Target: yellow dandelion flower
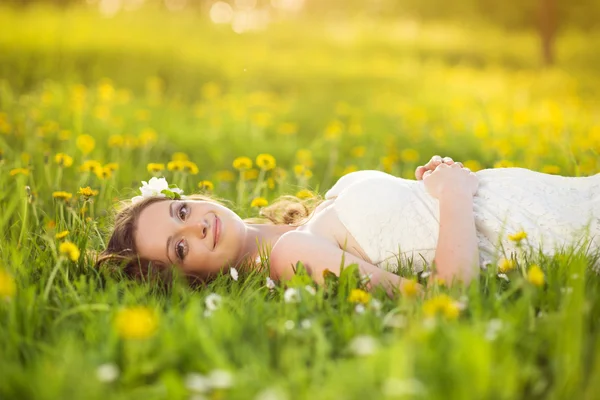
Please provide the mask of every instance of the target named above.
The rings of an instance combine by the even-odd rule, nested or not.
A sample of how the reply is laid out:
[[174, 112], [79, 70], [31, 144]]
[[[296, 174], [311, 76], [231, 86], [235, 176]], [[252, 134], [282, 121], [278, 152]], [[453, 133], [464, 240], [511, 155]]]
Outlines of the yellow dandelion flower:
[[473, 172], [474, 172], [478, 171], [482, 169], [482, 166], [479, 161], [475, 160], [468, 160], [463, 163], [463, 166], [469, 169]]
[[101, 170], [103, 165], [99, 162], [95, 160], [86, 160], [80, 167], [80, 171], [85, 172], [91, 172], [96, 173], [96, 171]]
[[418, 161], [419, 157], [420, 156], [418, 151], [414, 149], [410, 148], [406, 148], [408, 149], [403, 149], [400, 153], [400, 157], [404, 162], [409, 163], [413, 163], [417, 161]]
[[275, 180], [271, 177], [270, 176], [267, 180], [267, 188], [271, 190], [275, 188], [275, 184], [276, 184]]
[[237, 169], [238, 170], [246, 170], [252, 168], [253, 162], [252, 164], [252, 160], [248, 157], [241, 156], [243, 157], [237, 157], [233, 162], [233, 168]]
[[119, 169], [119, 164], [114, 162], [110, 163], [105, 164], [103, 168], [106, 169], [111, 170], [109, 171], [113, 172]]
[[267, 127], [271, 124], [272, 116], [270, 113], [266, 112], [259, 112], [251, 115], [251, 122], [255, 125], [263, 128]]
[[141, 146], [145, 146], [156, 142], [158, 138], [158, 137], [157, 133], [152, 129], [148, 128], [141, 131], [138, 137], [138, 140]]
[[15, 296], [16, 290], [16, 284], [14, 278], [8, 273], [0, 268], [0, 298], [11, 298]]
[[139, 144], [139, 140], [135, 137], [130, 135], [126, 135], [125, 137], [124, 135], [124, 140], [123, 147], [131, 149], [137, 147]]
[[434, 317], [440, 315], [448, 319], [454, 319], [458, 317], [460, 313], [460, 308], [458, 303], [446, 294], [442, 294], [426, 300], [423, 305], [423, 310], [424, 314], [428, 317]]
[[183, 171], [185, 168], [185, 161], [179, 160], [174, 160], [176, 161], [171, 161], [167, 163], [167, 169], [170, 171]]
[[125, 139], [124, 139], [123, 135], [117, 134], [113, 134], [115, 135], [111, 135], [108, 139], [108, 146], [112, 148], [120, 148], [124, 146]]
[[443, 311], [444, 317], [450, 320], [455, 319], [459, 316], [460, 312], [459, 302], [454, 301], [449, 303], [443, 308]]
[[554, 175], [560, 174], [561, 170], [559, 166], [555, 165], [544, 165], [542, 169], [542, 172], [548, 174], [556, 174]]
[[216, 178], [218, 181], [225, 182], [231, 182], [235, 180], [235, 175], [232, 171], [226, 170], [221, 170], [216, 172]]
[[419, 285], [416, 280], [412, 279], [406, 279], [403, 283], [401, 287], [401, 292], [405, 297], [412, 298], [418, 295], [420, 290]]
[[284, 136], [293, 135], [298, 132], [298, 128], [296, 124], [288, 122], [284, 122], [279, 125], [277, 129], [277, 133]]
[[25, 176], [29, 175], [29, 170], [25, 168], [14, 168], [16, 169], [11, 169], [9, 173], [11, 177], [12, 176], [15, 176], [20, 174]]
[[57, 153], [54, 158], [54, 159], [56, 163], [57, 164], [62, 167], [70, 167], [73, 163], [73, 158], [70, 156], [64, 153]]
[[263, 170], [270, 170], [275, 168], [276, 166], [276, 161], [275, 159], [272, 155], [268, 154], [259, 154], [256, 159], [256, 165]]
[[0, 133], [5, 134], [10, 134], [11, 130], [12, 130], [12, 126], [8, 121], [1, 119], [0, 120]]
[[296, 153], [296, 158], [298, 161], [298, 163], [303, 165], [309, 168], [313, 167], [314, 164], [311, 151], [307, 149], [299, 149]]
[[151, 337], [154, 334], [158, 327], [158, 316], [154, 311], [146, 307], [140, 306], [123, 308], [118, 312], [114, 321], [114, 326], [119, 336], [125, 339], [143, 339]]
[[165, 167], [164, 163], [149, 163], [148, 165], [147, 163], [147, 168], [148, 172], [153, 173], [157, 173], [162, 172], [165, 168]]
[[503, 258], [499, 261], [498, 266], [498, 270], [502, 273], [506, 273], [512, 271], [516, 266], [515, 260]]
[[58, 233], [56, 233], [55, 238], [60, 240], [61, 239], [65, 238], [70, 232], [67, 230], [63, 231]]
[[253, 168], [243, 172], [244, 179], [249, 180], [253, 180], [258, 178], [259, 173], [258, 169]]
[[52, 193], [53, 198], [66, 201], [67, 200], [71, 199], [73, 195], [71, 193], [64, 191], [56, 191]]
[[477, 138], [484, 138], [488, 137], [489, 131], [489, 129], [488, 124], [482, 121], [480, 121], [475, 124], [474, 128], [474, 133]]
[[537, 265], [532, 265], [529, 269], [527, 273], [527, 280], [534, 285], [540, 287], [544, 285], [545, 281], [545, 276], [541, 268]]
[[364, 146], [355, 146], [357, 147], [353, 147], [350, 152], [351, 156], [357, 158], [363, 158], [366, 153], [366, 147]]
[[87, 187], [83, 188], [80, 187], [78, 193], [79, 194], [85, 197], [91, 197], [95, 196], [99, 193], [98, 190], [91, 189], [88, 185]]
[[259, 208], [264, 207], [268, 205], [268, 201], [265, 198], [261, 197], [257, 197], [253, 199], [251, 203], [251, 207], [255, 207]]
[[282, 168], [278, 167], [277, 167], [273, 170], [272, 171], [272, 175], [274, 179], [278, 182], [282, 182], [283, 181], [287, 178], [288, 174], [286, 170]]
[[355, 165], [350, 165], [346, 167], [345, 168], [342, 172], [342, 175], [346, 175], [350, 173], [358, 171], [358, 167]]
[[189, 174], [194, 175], [198, 174], [199, 170], [198, 166], [193, 162], [191, 161], [183, 161], [183, 170], [186, 172], [191, 173]]
[[188, 161], [189, 159], [188, 155], [186, 153], [182, 152], [176, 152], [172, 154], [172, 161]]
[[510, 168], [515, 166], [515, 165], [512, 161], [506, 160], [501, 160], [494, 163], [493, 167], [496, 168]]
[[109, 168], [103, 167], [101, 168], [94, 171], [96, 172], [94, 172], [97, 177], [102, 180], [110, 178], [112, 176], [113, 170]]
[[308, 199], [313, 198], [315, 197], [314, 193], [309, 190], [306, 189], [302, 189], [296, 193], [296, 197], [297, 197], [304, 200], [304, 199]]
[[360, 303], [364, 304], [368, 303], [371, 297], [370, 294], [360, 289], [352, 289], [352, 290], [348, 298], [348, 301], [352, 303]]
[[342, 133], [344, 128], [344, 124], [340, 121], [338, 120], [334, 120], [329, 123], [325, 129], [325, 138], [329, 140], [334, 140], [340, 137]]
[[115, 93], [115, 89], [113, 85], [111, 80], [107, 78], [103, 78], [97, 85], [97, 90], [98, 96], [101, 101], [107, 102], [113, 99]]
[[79, 150], [84, 154], [89, 154], [95, 147], [95, 140], [92, 136], [85, 134], [77, 136], [76, 145]]
[[385, 156], [380, 158], [380, 161], [382, 165], [385, 172], [391, 172], [393, 168], [396, 161], [395, 157], [391, 156]]
[[69, 241], [65, 241], [60, 244], [59, 249], [60, 254], [66, 255], [71, 261], [75, 262], [79, 259], [80, 255], [80, 251], [77, 246], [73, 243]]
[[527, 233], [524, 231], [520, 231], [518, 232], [513, 234], [509, 234], [508, 236], [509, 240], [513, 241], [518, 243], [527, 238]]
[[198, 183], [198, 187], [201, 189], [209, 191], [213, 191], [214, 189], [214, 183], [208, 180], [203, 180]]
[[298, 164], [294, 166], [294, 172], [297, 178], [300, 179], [308, 179], [312, 177], [312, 171], [303, 165], [299, 164]]

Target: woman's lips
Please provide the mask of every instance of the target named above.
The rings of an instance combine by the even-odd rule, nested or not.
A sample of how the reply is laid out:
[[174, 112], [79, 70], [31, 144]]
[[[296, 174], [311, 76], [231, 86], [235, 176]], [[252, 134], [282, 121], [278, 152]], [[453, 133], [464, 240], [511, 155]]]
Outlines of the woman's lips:
[[214, 244], [213, 249], [215, 248], [218, 242], [220, 233], [220, 222], [219, 218], [215, 215], [215, 220], [213, 226], [213, 234]]

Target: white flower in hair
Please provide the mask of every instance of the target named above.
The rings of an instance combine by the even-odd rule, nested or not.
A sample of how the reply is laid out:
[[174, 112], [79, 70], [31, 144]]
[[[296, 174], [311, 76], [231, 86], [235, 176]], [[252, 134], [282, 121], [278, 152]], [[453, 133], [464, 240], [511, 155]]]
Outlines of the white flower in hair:
[[141, 195], [132, 198], [132, 203], [136, 203], [146, 198], [153, 197], [168, 197], [172, 199], [177, 199], [182, 197], [183, 191], [173, 185], [169, 185], [165, 178], [159, 178], [153, 177], [147, 182], [142, 180], [142, 186], [138, 189], [140, 189]]

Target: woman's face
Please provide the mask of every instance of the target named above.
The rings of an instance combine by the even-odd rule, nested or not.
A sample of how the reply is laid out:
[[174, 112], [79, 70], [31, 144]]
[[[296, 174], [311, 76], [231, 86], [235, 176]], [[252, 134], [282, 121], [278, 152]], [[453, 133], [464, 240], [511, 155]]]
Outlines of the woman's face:
[[142, 211], [138, 217], [135, 241], [139, 256], [145, 259], [162, 262], [166, 265], [177, 265], [185, 274], [202, 275], [218, 273], [222, 267], [232, 266], [241, 261], [246, 234], [246, 225], [237, 214], [222, 205], [206, 201], [196, 200], [166, 200], [151, 204]]

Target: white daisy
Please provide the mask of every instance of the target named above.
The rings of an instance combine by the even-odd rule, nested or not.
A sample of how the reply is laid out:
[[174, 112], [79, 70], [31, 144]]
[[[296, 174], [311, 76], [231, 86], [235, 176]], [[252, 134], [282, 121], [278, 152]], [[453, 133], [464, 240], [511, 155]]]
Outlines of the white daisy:
[[358, 356], [367, 356], [372, 354], [376, 351], [379, 346], [377, 340], [371, 336], [365, 335], [356, 336], [349, 344], [349, 348], [352, 353]]
[[269, 277], [266, 277], [266, 287], [270, 290], [274, 290], [276, 286], [275, 282]]
[[296, 303], [300, 301], [300, 293], [298, 288], [288, 288], [284, 293], [284, 301], [287, 303]]
[[384, 383], [382, 390], [385, 396], [390, 397], [413, 397], [419, 395], [423, 395], [425, 392], [425, 388], [421, 382], [413, 378], [405, 379], [402, 380], [397, 378], [388, 378]]
[[230, 270], [230, 274], [232, 278], [234, 281], [238, 281], [239, 274], [238, 273], [237, 269], [233, 267], [231, 267]]
[[97, 367], [96, 374], [97, 378], [100, 382], [109, 383], [115, 381], [118, 377], [120, 373], [118, 366], [113, 363], [106, 363], [101, 365]]
[[292, 320], [287, 320], [284, 324], [284, 326], [286, 330], [290, 330], [294, 329], [295, 325], [295, 322]]
[[312, 295], [316, 295], [316, 291], [314, 287], [310, 285], [306, 285], [305, 288], [306, 292], [307, 292]]
[[216, 369], [211, 372], [208, 377], [210, 384], [211, 388], [216, 389], [225, 389], [233, 386], [233, 376], [230, 372], [223, 370]]
[[304, 329], [310, 329], [312, 325], [311, 321], [309, 319], [305, 319], [301, 321], [300, 326]]
[[207, 392], [210, 388], [210, 382], [205, 376], [198, 373], [188, 373], [185, 378], [185, 387], [190, 391], [198, 393], [203, 393]]
[[222, 302], [222, 297], [219, 295], [215, 293], [210, 293], [205, 299], [205, 305], [208, 311], [213, 311], [217, 310], [220, 306]]

